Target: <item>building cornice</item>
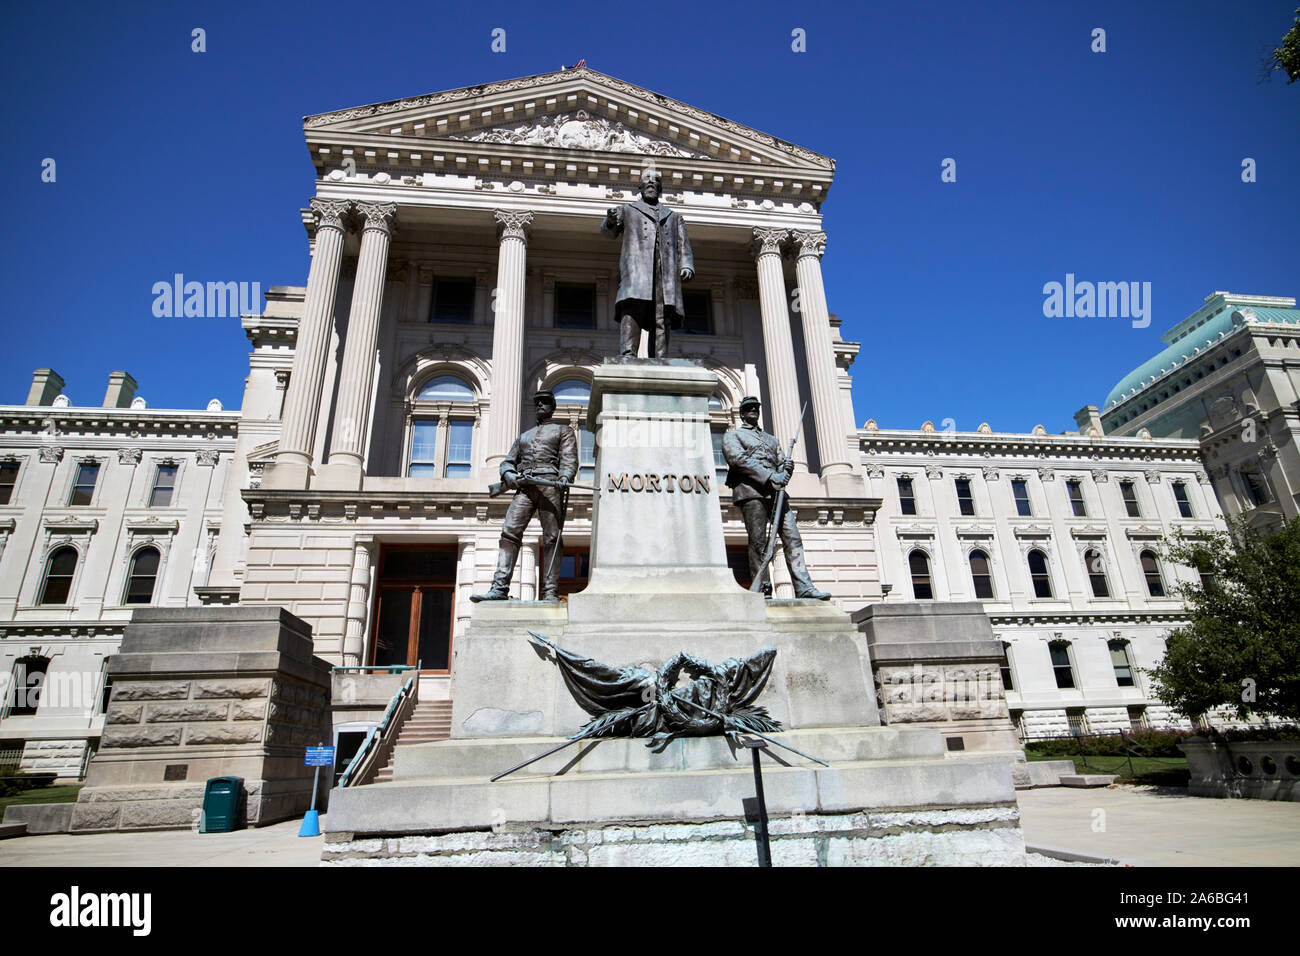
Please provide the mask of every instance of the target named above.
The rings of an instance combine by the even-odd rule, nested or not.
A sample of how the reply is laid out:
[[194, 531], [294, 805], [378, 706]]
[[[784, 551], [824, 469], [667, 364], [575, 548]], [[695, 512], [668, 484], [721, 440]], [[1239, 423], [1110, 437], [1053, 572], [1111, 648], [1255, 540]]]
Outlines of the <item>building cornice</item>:
[[[255, 523], [319, 522], [325, 524], [345, 524], [363, 521], [421, 519], [446, 519], [497, 524], [503, 520], [513, 496], [489, 497], [485, 491], [441, 490], [429, 491], [343, 491], [264, 489], [243, 489], [241, 494]], [[873, 524], [883, 499], [864, 497], [792, 497], [791, 506], [802, 525], [866, 526]], [[569, 501], [569, 518], [577, 521], [591, 520], [593, 495], [573, 494]], [[728, 496], [720, 498], [725, 520], [731, 502]]]
[[65, 443], [71, 439], [93, 436], [107, 436], [117, 438], [147, 438], [156, 436], [225, 439], [234, 440], [241, 416], [239, 411], [214, 412], [193, 410], [159, 409], [30, 406], [0, 405], [0, 435], [28, 434], [53, 444]]
[[1121, 437], [1090, 438], [1083, 436], [1028, 435], [1011, 433], [935, 432], [904, 430], [876, 430], [858, 429], [857, 436], [863, 454], [880, 454], [967, 455], [972, 454], [1084, 458], [1095, 459], [1175, 459], [1195, 463], [1198, 459], [1200, 443], [1193, 439], [1145, 439]]

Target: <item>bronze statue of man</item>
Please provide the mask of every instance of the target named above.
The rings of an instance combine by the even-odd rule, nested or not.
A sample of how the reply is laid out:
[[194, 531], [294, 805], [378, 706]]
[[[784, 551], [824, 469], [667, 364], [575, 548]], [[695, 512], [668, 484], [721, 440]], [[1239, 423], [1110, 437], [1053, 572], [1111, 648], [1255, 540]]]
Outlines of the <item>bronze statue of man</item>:
[[[500, 539], [497, 564], [491, 588], [487, 593], [471, 595], [472, 602], [507, 600], [512, 576], [524, 532], [535, 512], [542, 526], [542, 601], [558, 601], [559, 556], [555, 553], [559, 540], [566, 489], [577, 473], [579, 462], [577, 442], [573, 431], [569, 426], [552, 421], [557, 402], [551, 390], [537, 391], [534, 399], [537, 425], [521, 434], [513, 444], [499, 471], [503, 483], [516, 491], [507, 511]], [[534, 477], [548, 483], [533, 483]]]
[[640, 201], [609, 208], [601, 226], [601, 232], [610, 237], [623, 236], [620, 264], [620, 282], [615, 306], [620, 325], [622, 358], [636, 357], [641, 329], [650, 333], [650, 357], [666, 358], [670, 329], [680, 329], [685, 315], [681, 284], [694, 278], [694, 262], [683, 218], [660, 202], [662, 191], [662, 175], [657, 169], [647, 168], [640, 177]]
[[[750, 572], [756, 578], [762, 573], [762, 592], [768, 596], [772, 593], [768, 568], [760, 567], [766, 554], [777, 494], [789, 482], [794, 465], [785, 455], [777, 439], [758, 426], [761, 404], [755, 396], [745, 396], [740, 403], [741, 426], [725, 433], [722, 446], [729, 470], [726, 484], [733, 489], [732, 504], [740, 509], [748, 535]], [[807, 571], [802, 540], [792, 511], [784, 495], [782, 501], [778, 529], [797, 598], [827, 600], [831, 595], [816, 588]]]

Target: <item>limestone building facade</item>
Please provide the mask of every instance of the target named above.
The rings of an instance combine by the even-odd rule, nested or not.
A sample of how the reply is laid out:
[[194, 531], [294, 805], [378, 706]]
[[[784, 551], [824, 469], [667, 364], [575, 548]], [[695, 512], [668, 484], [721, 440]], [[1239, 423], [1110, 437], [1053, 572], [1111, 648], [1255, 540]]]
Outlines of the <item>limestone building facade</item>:
[[860, 434], [868, 494], [883, 501], [876, 521], [882, 584], [888, 601], [981, 601], [1006, 652], [1002, 673], [1013, 721], [1024, 737], [1106, 732], [1185, 723], [1156, 699], [1142, 670], [1156, 665], [1164, 654], [1164, 635], [1187, 620], [1175, 587], [1196, 572], [1163, 560], [1159, 543], [1173, 531], [1198, 532], [1222, 527], [1221, 512], [1203, 467], [1196, 441], [1100, 437], [1098, 433], [1048, 435], [1040, 425], [1031, 435], [995, 433], [985, 424], [975, 432], [936, 431], [929, 422], [920, 430], [883, 430], [870, 420]]
[[103, 728], [107, 688], [105, 666], [135, 608], [142, 606], [180, 607], [200, 604], [196, 591], [206, 584], [221, 527], [223, 495], [239, 481], [235, 450], [239, 412], [224, 411], [215, 399], [204, 411], [148, 409], [129, 373], [113, 372], [101, 407], [74, 406], [62, 393], [63, 380], [50, 368], [36, 371], [26, 404], [0, 406], [0, 684], [0, 765], [77, 776]]

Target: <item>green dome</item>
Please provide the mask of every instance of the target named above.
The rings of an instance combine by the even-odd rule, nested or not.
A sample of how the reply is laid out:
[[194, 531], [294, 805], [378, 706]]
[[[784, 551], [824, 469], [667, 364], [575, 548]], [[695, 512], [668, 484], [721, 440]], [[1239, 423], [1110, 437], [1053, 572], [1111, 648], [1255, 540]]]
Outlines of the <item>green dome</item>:
[[1258, 321], [1266, 323], [1279, 323], [1300, 324], [1300, 310], [1238, 306], [1224, 310], [1209, 321], [1195, 328], [1123, 377], [1109, 393], [1102, 411], [1110, 409], [1135, 389], [1140, 390], [1143, 383], [1170, 371], [1213, 344], [1239, 324], [1232, 319], [1235, 314], [1252, 308]]

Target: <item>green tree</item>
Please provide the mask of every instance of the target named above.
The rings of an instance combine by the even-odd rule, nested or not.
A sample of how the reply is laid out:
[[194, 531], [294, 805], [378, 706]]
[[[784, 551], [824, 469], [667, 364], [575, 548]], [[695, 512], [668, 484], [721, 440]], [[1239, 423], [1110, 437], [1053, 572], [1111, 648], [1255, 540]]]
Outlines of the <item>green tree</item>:
[[1189, 607], [1190, 623], [1169, 633], [1164, 661], [1148, 672], [1158, 681], [1156, 692], [1161, 701], [1195, 720], [1214, 708], [1228, 706], [1243, 719], [1252, 713], [1290, 720], [1300, 719], [1300, 518], [1287, 521], [1274, 533], [1261, 532], [1239, 519], [1229, 519], [1229, 531], [1191, 536], [1180, 533], [1165, 543], [1169, 559], [1200, 571], [1200, 583], [1182, 584], [1176, 589]]
[[1300, 77], [1300, 8], [1298, 8], [1293, 26], [1282, 38], [1280, 46], [1274, 50], [1270, 63], [1272, 70], [1284, 70], [1288, 76], [1288, 84], [1296, 82]]

